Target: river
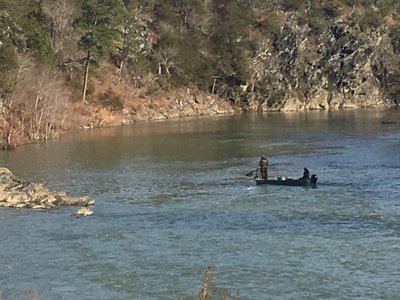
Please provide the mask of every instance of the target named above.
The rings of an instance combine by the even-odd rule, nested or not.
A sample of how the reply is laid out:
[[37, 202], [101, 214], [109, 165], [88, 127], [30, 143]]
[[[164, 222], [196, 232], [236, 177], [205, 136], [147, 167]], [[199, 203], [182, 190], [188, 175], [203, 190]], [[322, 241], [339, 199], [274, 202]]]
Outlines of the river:
[[[9, 168], [18, 176], [26, 180], [43, 183], [50, 188], [67, 191], [71, 195], [87, 195], [96, 200], [93, 217], [74, 218], [70, 215], [76, 208], [70, 207], [48, 211], [0, 208], [0, 299], [20, 299], [28, 293], [36, 293], [39, 299], [196, 299], [207, 265], [214, 264], [216, 274], [213, 280], [218, 293], [229, 292], [233, 297], [238, 289], [242, 299], [397, 299], [400, 294], [400, 126], [396, 124], [380, 124], [385, 112], [378, 110], [353, 110], [334, 112], [314, 112], [258, 114], [134, 124], [128, 127], [99, 129], [68, 134], [57, 141], [24, 146], [10, 152], [0, 152], [0, 165]], [[266, 154], [270, 162], [269, 176], [300, 177], [304, 166], [319, 177], [317, 188], [267, 186], [258, 186], [245, 174], [256, 167], [261, 154]]]

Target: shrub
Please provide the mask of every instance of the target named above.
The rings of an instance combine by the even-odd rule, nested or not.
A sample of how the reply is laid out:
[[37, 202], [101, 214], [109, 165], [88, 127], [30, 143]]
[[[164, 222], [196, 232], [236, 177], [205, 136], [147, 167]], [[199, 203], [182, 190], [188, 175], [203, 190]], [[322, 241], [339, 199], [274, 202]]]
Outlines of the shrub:
[[45, 33], [41, 27], [33, 25], [31, 26], [36, 26], [28, 33], [27, 40], [27, 47], [32, 50], [36, 57], [41, 61], [49, 64], [53, 64], [55, 60], [55, 56], [50, 42], [49, 37], [46, 32]]
[[303, 0], [282, 0], [280, 4], [282, 8], [282, 10], [287, 11], [294, 11], [299, 10], [302, 5], [307, 1]]
[[389, 35], [391, 39], [391, 43], [393, 48], [394, 53], [400, 54], [400, 25], [396, 25], [398, 26], [392, 26], [389, 30]]
[[215, 269], [214, 265], [210, 264], [205, 271], [204, 275], [198, 295], [187, 295], [180, 297], [176, 297], [181, 300], [228, 300], [230, 299], [241, 300], [239, 291], [237, 291], [235, 296], [231, 297], [231, 293], [229, 293], [226, 289], [217, 287], [214, 283], [214, 277], [216, 274], [214, 270]]
[[364, 32], [370, 31], [371, 29], [373, 30], [379, 27], [379, 26], [383, 24], [384, 20], [377, 11], [376, 11], [369, 9], [365, 10], [364, 16], [360, 18], [359, 23], [361, 30]]
[[110, 90], [100, 95], [99, 99], [100, 103], [104, 106], [112, 109], [113, 110], [120, 110], [124, 108], [124, 104], [122, 99], [112, 91]]
[[4, 71], [13, 69], [17, 67], [17, 63], [18, 59], [15, 47], [8, 41], [4, 41], [0, 46], [0, 71]]

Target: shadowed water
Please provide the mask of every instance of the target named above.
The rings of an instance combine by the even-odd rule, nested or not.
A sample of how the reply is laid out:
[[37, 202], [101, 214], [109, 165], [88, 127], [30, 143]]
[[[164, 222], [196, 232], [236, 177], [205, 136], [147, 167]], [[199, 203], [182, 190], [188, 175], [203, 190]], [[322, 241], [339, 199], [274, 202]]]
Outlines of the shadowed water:
[[[16, 299], [28, 290], [36, 291], [40, 299], [177, 299], [198, 293], [205, 268], [211, 263], [216, 266], [215, 284], [234, 294], [240, 289], [241, 299], [395, 299], [399, 296], [400, 260], [400, 137], [399, 124], [381, 125], [384, 112], [373, 110], [360, 111], [324, 112], [254, 115], [136, 124], [130, 127], [95, 130], [71, 134], [58, 141], [21, 147], [15, 151], [0, 153], [1, 166], [7, 166], [22, 179], [45, 183], [49, 187], [66, 191], [73, 195], [87, 195], [95, 199], [94, 216], [78, 219], [70, 216], [74, 208], [44, 211], [0, 209], [0, 296], [6, 299]], [[266, 153], [270, 161], [270, 176], [300, 177], [305, 166], [319, 177], [318, 188], [258, 186], [244, 174], [256, 167], [260, 155]]]

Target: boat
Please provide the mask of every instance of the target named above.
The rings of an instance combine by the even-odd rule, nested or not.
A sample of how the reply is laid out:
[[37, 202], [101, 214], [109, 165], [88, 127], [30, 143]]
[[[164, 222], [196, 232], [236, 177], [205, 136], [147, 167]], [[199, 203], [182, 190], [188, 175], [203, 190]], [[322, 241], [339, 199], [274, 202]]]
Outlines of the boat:
[[278, 179], [268, 179], [256, 178], [254, 179], [257, 185], [266, 184], [272, 185], [293, 186], [305, 186], [316, 187], [317, 182], [318, 178], [315, 174], [310, 177], [312, 178], [302, 178], [296, 179], [281, 177], [276, 178]]
[[278, 177], [275, 179], [265, 179], [261, 178], [261, 174], [259, 168], [254, 171], [255, 172], [255, 176], [253, 177], [257, 185], [266, 184], [272, 185], [293, 186], [307, 186], [316, 187], [317, 182], [318, 178], [316, 174], [311, 175], [311, 177], [309, 176], [309, 172], [307, 168], [303, 169], [308, 172], [307, 173], [303, 173], [303, 177], [296, 179], [285, 177]]

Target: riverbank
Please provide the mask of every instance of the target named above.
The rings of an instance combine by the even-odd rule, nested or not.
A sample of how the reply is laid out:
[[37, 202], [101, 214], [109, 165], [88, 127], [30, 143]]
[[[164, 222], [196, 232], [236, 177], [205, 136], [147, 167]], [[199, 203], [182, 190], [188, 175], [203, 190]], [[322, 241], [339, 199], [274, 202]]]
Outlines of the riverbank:
[[243, 110], [232, 103], [213, 94], [201, 92], [197, 90], [187, 89], [164, 91], [150, 95], [148, 91], [124, 86], [114, 86], [104, 82], [95, 89], [92, 99], [98, 99], [105, 95], [109, 98], [102, 102], [89, 100], [84, 102], [80, 101], [69, 101], [54, 114], [52, 123], [48, 123], [46, 133], [35, 138], [25, 133], [23, 129], [18, 129], [19, 124], [14, 124], [15, 128], [4, 130], [0, 145], [3, 150], [9, 150], [24, 144], [34, 143], [43, 140], [49, 140], [58, 139], [60, 135], [68, 132], [85, 129], [131, 125], [137, 122], [141, 122], [201, 116], [225, 115], [242, 113]]
[[[66, 103], [64, 108], [53, 116], [54, 122], [49, 124], [49, 129], [45, 136], [36, 139], [26, 136], [23, 130], [14, 130], [11, 142], [0, 141], [0, 147], [4, 150], [12, 149], [24, 144], [32, 143], [37, 141], [58, 139], [61, 135], [72, 131], [96, 128], [122, 126], [129, 125], [139, 122], [156, 121], [201, 116], [212, 116], [237, 114], [258, 111], [258, 106], [253, 106], [239, 107], [232, 102], [221, 98], [216, 95], [189, 88], [149, 93], [149, 90], [137, 89], [125, 85], [120, 86], [104, 81], [97, 85], [91, 99], [101, 99], [105, 94], [108, 98], [103, 101], [70, 101]], [[394, 123], [400, 120], [398, 109], [390, 109], [382, 123]], [[373, 107], [391, 107], [387, 102], [370, 106], [355, 106], [340, 109], [351, 109]], [[299, 111], [307, 109], [291, 109], [287, 107], [284, 111]], [[338, 108], [331, 108], [338, 111]]]
[[[241, 108], [226, 100], [222, 99], [215, 95], [200, 92], [196, 93], [189, 89], [185, 90], [170, 92], [158, 97], [149, 97], [137, 92], [132, 98], [128, 98], [124, 103], [124, 108], [121, 110], [113, 110], [106, 107], [81, 103], [75, 104], [73, 110], [80, 112], [77, 119], [71, 118], [71, 121], [62, 133], [80, 130], [86, 130], [95, 128], [125, 126], [134, 124], [140, 122], [148, 122], [164, 120], [203, 116], [221, 116], [239, 114], [258, 111], [253, 107]], [[400, 111], [397, 106], [392, 106], [385, 104], [380, 105], [382, 106], [370, 108], [378, 108], [387, 109], [387, 113], [382, 120], [382, 123], [387, 124], [400, 123]], [[360, 109], [369, 109], [366, 107], [352, 107], [345, 110]], [[276, 110], [269, 113], [278, 113]], [[283, 112], [292, 112], [294, 111], [288, 110]]]
[[114, 110], [107, 107], [95, 105], [90, 108], [91, 116], [85, 124], [78, 126], [84, 129], [90, 128], [112, 126], [127, 125], [142, 121], [149, 121], [181, 118], [199, 116], [225, 115], [232, 114], [241, 113], [242, 109], [238, 107], [226, 100], [222, 99], [215, 95], [192, 90], [188, 88], [183, 90], [171, 91], [163, 92], [162, 96], [151, 97], [140, 91], [133, 91], [128, 95], [122, 95], [123, 99], [123, 108], [120, 110]]

